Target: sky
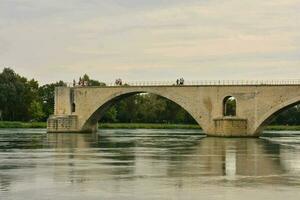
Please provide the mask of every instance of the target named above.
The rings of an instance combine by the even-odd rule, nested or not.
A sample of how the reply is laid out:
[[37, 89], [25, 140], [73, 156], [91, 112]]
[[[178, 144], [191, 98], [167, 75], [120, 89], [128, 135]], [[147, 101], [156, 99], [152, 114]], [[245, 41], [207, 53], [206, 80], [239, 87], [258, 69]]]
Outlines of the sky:
[[61, 80], [69, 82], [85, 73], [98, 80], [112, 82], [118, 77], [128, 81], [145, 80], [175, 80], [183, 76], [187, 80], [203, 80], [211, 79], [215, 80], [286, 79], [300, 79], [300, 0], [274, 0], [270, 1], [252, 0], [124, 0], [0, 0], [0, 71], [5, 67], [11, 67], [18, 73], [29, 78], [34, 78], [43, 84]]

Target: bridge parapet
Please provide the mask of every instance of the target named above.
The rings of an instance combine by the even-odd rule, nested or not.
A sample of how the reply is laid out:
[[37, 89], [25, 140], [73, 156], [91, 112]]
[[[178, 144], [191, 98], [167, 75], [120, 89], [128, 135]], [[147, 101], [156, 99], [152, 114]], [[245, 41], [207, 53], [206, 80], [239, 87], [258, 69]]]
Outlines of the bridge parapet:
[[[124, 81], [122, 85], [116, 85], [115, 83], [111, 82], [103, 82], [103, 86], [98, 86], [101, 87], [113, 87], [117, 86], [121, 87], [140, 86], [265, 86], [292, 85], [300, 85], [300, 79], [290, 79], [286, 80], [188, 80], [183, 82], [185, 83], [181, 85], [176, 83], [176, 81]], [[70, 87], [74, 86], [71, 82], [66, 84]], [[88, 87], [86, 86], [82, 86], [76, 85], [76, 87]]]

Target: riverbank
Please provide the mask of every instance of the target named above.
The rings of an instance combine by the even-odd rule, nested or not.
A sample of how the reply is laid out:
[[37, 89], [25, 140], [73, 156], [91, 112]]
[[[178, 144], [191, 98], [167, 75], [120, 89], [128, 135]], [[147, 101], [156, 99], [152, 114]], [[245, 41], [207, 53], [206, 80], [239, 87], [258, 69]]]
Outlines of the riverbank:
[[[101, 123], [100, 125], [99, 123], [99, 128], [106, 129], [199, 129], [201, 128], [197, 125], [183, 124], [162, 124], [142, 123]], [[0, 128], [46, 128], [48, 123], [44, 122], [16, 122], [0, 121]]]
[[[106, 129], [201, 129], [198, 125], [190, 124], [163, 124], [141, 123], [101, 123], [100, 125], [99, 123], [99, 128]], [[46, 128], [48, 123], [44, 122], [14, 122], [0, 121], [0, 128]], [[268, 126], [265, 130], [284, 131], [282, 130], [295, 131], [300, 131], [300, 126], [295, 126], [275, 125], [270, 125], [272, 126]]]
[[46, 128], [47, 126], [46, 122], [18, 122], [12, 121], [14, 122], [8, 121], [0, 121], [0, 128]]
[[268, 127], [264, 130], [273, 131], [300, 131], [300, 126], [298, 125], [291, 126], [283, 125], [269, 125], [271, 126], [266, 126]]
[[165, 124], [139, 123], [101, 123], [103, 124], [99, 124], [99, 128], [106, 129], [201, 129], [198, 125], [188, 124]]

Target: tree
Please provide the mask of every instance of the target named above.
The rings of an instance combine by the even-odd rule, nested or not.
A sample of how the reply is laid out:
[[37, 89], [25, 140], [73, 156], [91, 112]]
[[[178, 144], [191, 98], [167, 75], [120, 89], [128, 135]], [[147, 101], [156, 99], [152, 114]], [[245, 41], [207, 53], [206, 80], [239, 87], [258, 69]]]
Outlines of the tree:
[[298, 106], [292, 107], [282, 112], [276, 116], [273, 120], [272, 124], [275, 125], [300, 125], [300, 111], [299, 106], [300, 108], [299, 104]]
[[105, 86], [107, 85], [103, 82], [100, 82], [96, 80], [90, 79], [90, 77], [86, 74], [84, 74], [81, 80], [83, 81], [87, 81], [90, 87], [91, 86]]
[[103, 122], [108, 122], [112, 123], [117, 122], [117, 111], [115, 106], [112, 106], [105, 114], [101, 120]]
[[[156, 95], [150, 94], [137, 94], [139, 95], [134, 95], [121, 100], [109, 109], [101, 120], [101, 122], [116, 122], [130, 123], [128, 122], [137, 123], [185, 123], [196, 124], [195, 120], [183, 109], [178, 105], [171, 101], [165, 98]], [[113, 120], [111, 120], [111, 113], [116, 114], [116, 118]]]
[[30, 91], [26, 84], [27, 80], [27, 79], [16, 74], [12, 69], [8, 68], [4, 68], [3, 72], [0, 75], [0, 110], [2, 110], [2, 114], [3, 120], [26, 120], [29, 118], [28, 113], [28, 107], [25, 105], [28, 101], [28, 92]]
[[31, 113], [31, 121], [44, 121], [45, 117], [47, 117], [44, 111], [43, 110], [43, 106], [41, 102], [39, 101], [35, 101], [35, 100], [31, 102], [29, 109], [30, 115]]

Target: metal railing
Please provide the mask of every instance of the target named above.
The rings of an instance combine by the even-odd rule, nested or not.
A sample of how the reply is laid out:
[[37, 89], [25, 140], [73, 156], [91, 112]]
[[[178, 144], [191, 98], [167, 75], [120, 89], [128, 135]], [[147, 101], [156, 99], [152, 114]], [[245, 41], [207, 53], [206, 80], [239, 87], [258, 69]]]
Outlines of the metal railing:
[[[118, 85], [113, 82], [104, 82], [106, 87], [127, 86], [238, 86], [242, 85], [247, 86], [247, 85], [251, 86], [266, 85], [300, 85], [300, 79], [292, 79], [288, 80], [208, 80], [188, 81], [184, 81], [184, 85], [177, 84], [176, 81], [123, 81], [122, 85]], [[67, 83], [68, 87], [73, 87], [73, 83]], [[76, 85], [76, 87], [83, 87], [85, 86]]]

